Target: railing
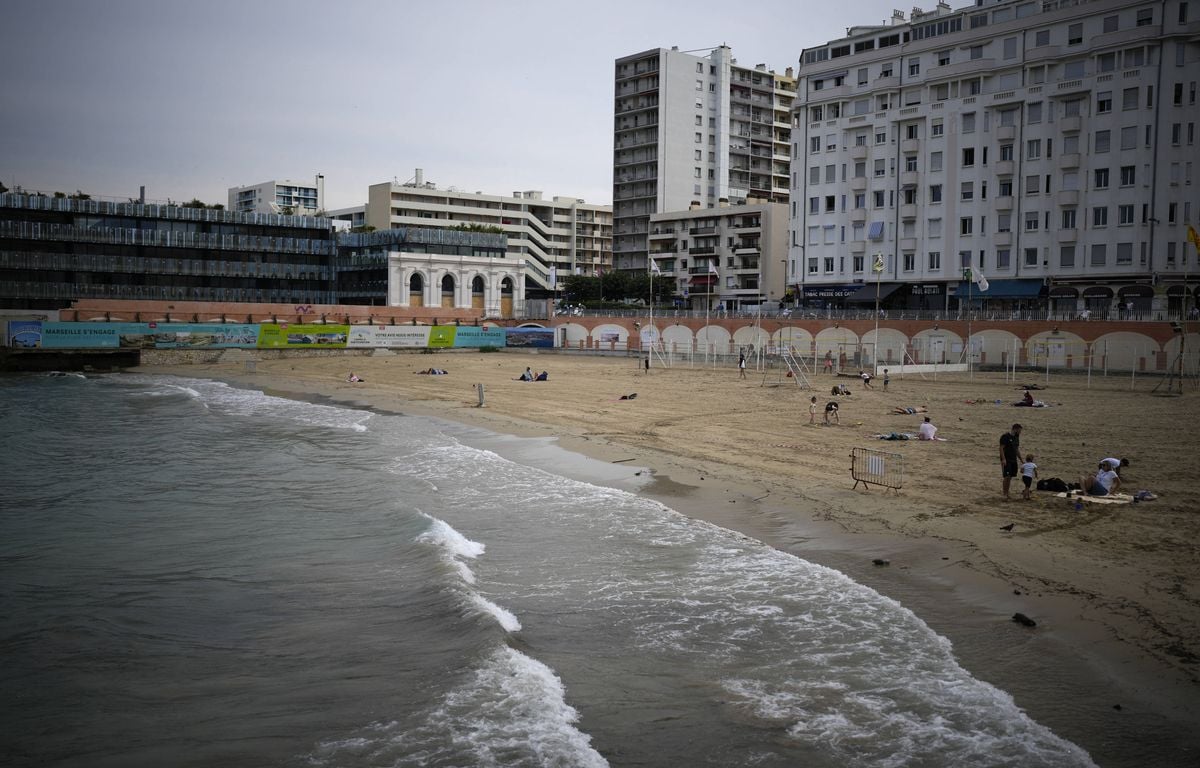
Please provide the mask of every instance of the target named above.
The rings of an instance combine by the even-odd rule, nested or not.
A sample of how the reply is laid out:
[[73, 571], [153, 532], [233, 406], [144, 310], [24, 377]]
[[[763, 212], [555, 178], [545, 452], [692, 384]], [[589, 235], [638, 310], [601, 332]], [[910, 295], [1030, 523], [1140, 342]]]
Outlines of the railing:
[[[1136, 310], [1100, 309], [1090, 308], [1085, 319], [1078, 310], [937, 310], [893, 309], [879, 312], [879, 320], [897, 321], [901, 320], [979, 322], [1070, 321], [1145, 322], [1196, 320], [1200, 318], [1186, 317], [1187, 311], [1178, 309]], [[826, 321], [873, 320], [878, 316], [873, 308], [855, 309], [823, 309], [801, 308], [765, 311], [761, 312], [751, 308], [732, 310], [711, 310], [679, 309], [667, 305], [654, 307], [655, 320], [697, 319], [704, 320], [760, 318], [764, 320], [793, 321]], [[621, 310], [607, 309], [594, 310], [579, 308], [572, 313], [580, 317], [624, 317], [645, 318], [650, 311], [646, 308]], [[714, 303], [720, 300], [720, 295], [715, 292], [710, 294]]]

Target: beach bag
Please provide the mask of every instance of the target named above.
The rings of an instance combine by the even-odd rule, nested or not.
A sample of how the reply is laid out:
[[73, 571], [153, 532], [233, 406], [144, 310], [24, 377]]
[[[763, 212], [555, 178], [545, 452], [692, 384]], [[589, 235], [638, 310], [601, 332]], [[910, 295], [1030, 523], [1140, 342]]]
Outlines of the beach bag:
[[1069, 485], [1060, 478], [1055, 477], [1051, 478], [1043, 479], [1037, 481], [1037, 490], [1058, 493], [1070, 490]]

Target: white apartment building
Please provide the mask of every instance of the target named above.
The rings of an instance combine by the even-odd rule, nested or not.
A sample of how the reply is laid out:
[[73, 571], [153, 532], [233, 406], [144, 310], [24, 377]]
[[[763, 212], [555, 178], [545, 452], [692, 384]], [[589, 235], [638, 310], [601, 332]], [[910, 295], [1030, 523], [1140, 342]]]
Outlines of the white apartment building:
[[228, 188], [228, 209], [240, 213], [265, 213], [299, 215], [312, 215], [324, 210], [324, 177], [318, 173], [313, 183], [306, 183], [287, 180], [273, 180], [250, 186]]
[[552, 269], [555, 279], [572, 274], [595, 275], [612, 265], [612, 206], [588, 204], [583, 199], [556, 196], [546, 201], [540, 191], [518, 191], [509, 196], [488, 195], [441, 188], [425, 180], [422, 169], [417, 169], [413, 181], [402, 183], [388, 182], [370, 186], [364, 222], [377, 230], [405, 227], [460, 229], [471, 228], [502, 233], [507, 236], [509, 256], [520, 256], [525, 262], [526, 291], [544, 297], [553, 292]]
[[1200, 2], [1105, 0], [981, 0], [958, 11], [943, 3], [929, 11], [897, 12], [889, 26], [852, 27], [846, 37], [803, 51], [794, 113], [790, 254], [801, 267], [798, 283], [807, 299], [836, 300], [878, 279], [871, 268], [877, 254], [883, 258], [882, 291], [890, 305], [941, 309], [963, 299], [965, 268], [980, 270], [990, 283], [986, 301], [1014, 306], [1050, 303], [1055, 311], [1107, 311], [1117, 301], [1145, 310], [1180, 310], [1200, 268], [1185, 233], [1200, 212], [1197, 190], [1197, 83], [1200, 79]]
[[676, 295], [688, 309], [707, 311], [748, 309], [781, 302], [787, 290], [786, 268], [788, 227], [788, 209], [785, 203], [763, 203], [652, 214], [650, 218], [650, 255], [654, 277], [672, 281]]
[[796, 84], [790, 68], [781, 76], [761, 64], [752, 68], [738, 67], [729, 47], [721, 46], [701, 55], [672, 49], [654, 49], [615, 60], [613, 195], [614, 238], [612, 252], [617, 269], [647, 269], [651, 214], [752, 203], [787, 202], [791, 132], [790, 113]]

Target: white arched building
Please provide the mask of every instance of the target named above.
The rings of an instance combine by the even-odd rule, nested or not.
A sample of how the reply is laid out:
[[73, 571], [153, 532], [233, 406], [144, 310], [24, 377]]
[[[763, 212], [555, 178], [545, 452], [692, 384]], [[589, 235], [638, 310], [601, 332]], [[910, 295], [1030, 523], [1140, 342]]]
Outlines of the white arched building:
[[523, 316], [525, 296], [524, 258], [509, 256], [500, 257], [416, 252], [388, 251], [388, 306], [407, 307], [438, 307], [481, 310], [486, 318], [508, 318]]

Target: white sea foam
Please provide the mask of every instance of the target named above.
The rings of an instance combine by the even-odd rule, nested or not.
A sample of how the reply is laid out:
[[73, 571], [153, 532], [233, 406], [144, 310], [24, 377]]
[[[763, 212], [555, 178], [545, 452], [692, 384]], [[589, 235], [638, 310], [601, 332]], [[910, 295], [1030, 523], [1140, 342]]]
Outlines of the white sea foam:
[[510, 633], [520, 632], [521, 624], [514, 614], [506, 609], [499, 606], [475, 592], [470, 592], [468, 598], [469, 603], [479, 612], [493, 617], [501, 627]]
[[420, 513], [431, 521], [430, 527], [424, 532], [417, 536], [417, 541], [435, 544], [443, 548], [452, 556], [457, 557], [476, 558], [484, 553], [486, 545], [471, 540], [464, 536], [450, 525], [439, 519]]

